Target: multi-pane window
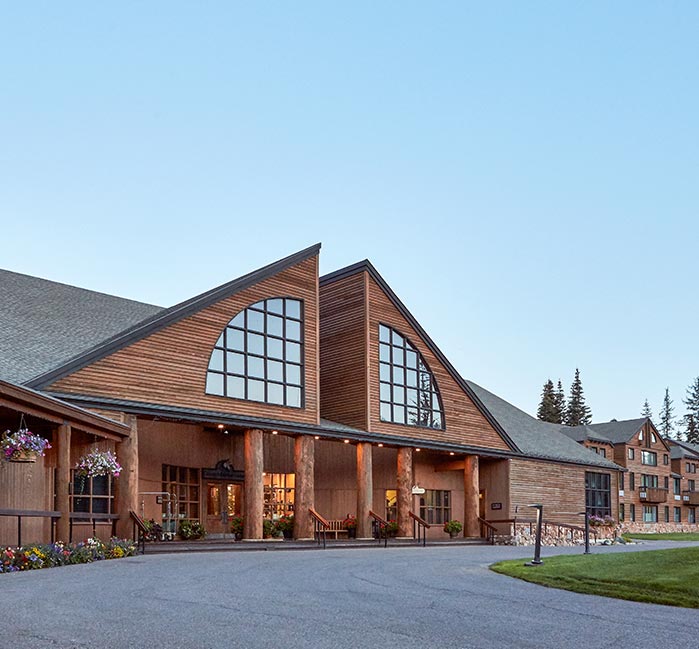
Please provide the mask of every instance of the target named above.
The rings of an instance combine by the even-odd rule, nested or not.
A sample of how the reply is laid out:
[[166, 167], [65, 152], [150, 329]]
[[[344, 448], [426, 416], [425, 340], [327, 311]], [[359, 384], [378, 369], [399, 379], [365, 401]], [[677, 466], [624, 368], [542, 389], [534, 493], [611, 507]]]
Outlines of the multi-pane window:
[[657, 522], [657, 506], [651, 506], [645, 505], [643, 508], [643, 522], [650, 523]]
[[611, 503], [610, 474], [602, 473], [586, 472], [585, 476], [586, 496], [586, 509], [588, 516], [597, 516], [602, 517], [607, 516], [611, 516]]
[[652, 466], [657, 466], [657, 453], [651, 451], [647, 451], [643, 450], [642, 453], [642, 464]]
[[444, 429], [444, 417], [440, 395], [435, 378], [417, 349], [404, 337], [396, 331], [384, 325], [379, 325], [379, 342], [380, 416], [381, 421], [438, 429]]
[[695, 480], [688, 480], [688, 490], [692, 492], [696, 491], [695, 490]]
[[634, 505], [633, 503], [629, 505], [630, 511], [630, 520], [631, 522], [635, 522], [636, 518], [635, 511], [635, 503]]
[[670, 517], [669, 506], [664, 506], [664, 521], [667, 522], [665, 523], [670, 522]]
[[679, 507], [674, 507], [674, 522], [681, 522], [681, 508]]
[[673, 494], [678, 496], [679, 495], [680, 495], [681, 484], [681, 480], [678, 478], [673, 478]]
[[623, 522], [625, 519], [625, 506], [623, 503], [619, 504], [619, 522]]
[[633, 460], [635, 457], [635, 452], [633, 448], [628, 448], [627, 451], [627, 455], [628, 459]]
[[653, 475], [641, 474], [641, 488], [658, 488], [659, 484], [657, 475]]
[[386, 520], [391, 521], [397, 520], [397, 490], [385, 490], [385, 497], [386, 505], [385, 510]]
[[300, 408], [303, 402], [303, 318], [301, 301], [295, 299], [271, 298], [254, 304], [237, 314], [229, 323], [221, 334], [210, 357], [206, 382], [206, 393], [234, 398]]
[[72, 470], [73, 487], [71, 497], [71, 511], [79, 513], [110, 514], [114, 513], [114, 481], [112, 476], [98, 476], [90, 478], [78, 475]]
[[696, 515], [695, 508], [689, 508], [688, 511], [688, 515], [687, 522], [692, 524], [696, 523]]
[[633, 491], [634, 489], [635, 491], [635, 473], [630, 471], [629, 476], [629, 489]]
[[451, 519], [451, 492], [442, 490], [427, 490], [420, 498], [420, 517], [431, 524], [443, 524]]
[[669, 458], [668, 454], [663, 454], [663, 464], [665, 465], [669, 465]]
[[[167, 465], [162, 465], [162, 491], [174, 495], [173, 502], [177, 502], [177, 510], [172, 513], [180, 519], [195, 520], [200, 520], [200, 486], [199, 469]], [[168, 504], [167, 499], [163, 499], [163, 517], [166, 518]]]

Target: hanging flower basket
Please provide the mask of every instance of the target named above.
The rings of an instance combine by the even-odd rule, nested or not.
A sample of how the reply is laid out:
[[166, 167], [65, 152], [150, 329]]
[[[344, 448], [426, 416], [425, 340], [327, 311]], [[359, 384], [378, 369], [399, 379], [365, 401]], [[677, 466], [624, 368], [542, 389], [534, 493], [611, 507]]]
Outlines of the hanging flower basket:
[[123, 469], [117, 460], [116, 455], [110, 451], [94, 451], [81, 457], [76, 466], [76, 472], [78, 476], [88, 478], [109, 475], [117, 477]]
[[44, 438], [39, 435], [31, 433], [27, 428], [21, 428], [14, 433], [7, 430], [0, 441], [0, 446], [4, 460], [12, 462], [35, 462], [38, 456], [45, 456], [45, 451], [51, 447], [50, 443]]

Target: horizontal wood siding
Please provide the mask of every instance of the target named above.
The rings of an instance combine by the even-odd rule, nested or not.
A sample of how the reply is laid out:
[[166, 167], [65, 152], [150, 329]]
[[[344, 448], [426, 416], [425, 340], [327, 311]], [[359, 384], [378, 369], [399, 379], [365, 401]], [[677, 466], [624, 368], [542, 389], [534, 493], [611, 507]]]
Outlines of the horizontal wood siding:
[[[377, 284], [369, 276], [369, 341], [370, 431], [412, 437], [419, 439], [465, 444], [486, 448], [509, 450], [508, 446], [446, 369], [439, 361]], [[406, 337], [420, 352], [435, 376], [443, 403], [446, 426], [446, 430], [435, 430], [389, 423], [380, 421], [379, 406], [379, 323], [390, 326]]]
[[[610, 474], [612, 516], [616, 521], [618, 514], [618, 472], [598, 468], [561, 464], [531, 460], [510, 460], [510, 508], [509, 517], [530, 518], [535, 517], [535, 510], [529, 507], [530, 504], [540, 503], [544, 505], [544, 519], [576, 525], [584, 525], [584, 518], [576, 512], [585, 512], [585, 471]], [[494, 514], [491, 518], [500, 518]]]
[[320, 408], [322, 417], [365, 430], [367, 423], [366, 343], [364, 278], [362, 274], [357, 274], [320, 287]]
[[[120, 398], [151, 403], [180, 406], [317, 424], [319, 417], [317, 354], [317, 280], [317, 256], [289, 268], [204, 310], [171, 325], [55, 382], [47, 389], [55, 391]], [[237, 313], [254, 303], [270, 297], [291, 297], [304, 300], [305, 408], [298, 409], [205, 394], [206, 375], [211, 352], [222, 330]]]

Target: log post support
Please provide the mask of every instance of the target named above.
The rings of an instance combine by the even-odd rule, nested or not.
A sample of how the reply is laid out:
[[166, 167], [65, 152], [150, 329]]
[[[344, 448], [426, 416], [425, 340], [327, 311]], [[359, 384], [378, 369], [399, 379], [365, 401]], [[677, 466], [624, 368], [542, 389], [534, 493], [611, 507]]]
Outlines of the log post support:
[[480, 525], [478, 520], [479, 514], [479, 458], [475, 455], [470, 455], [465, 457], [464, 472], [464, 537], [480, 537]]
[[371, 443], [361, 442], [357, 444], [357, 539], [367, 539], [372, 537], [371, 521], [369, 513], [373, 505], [373, 476], [372, 447]]
[[260, 540], [263, 536], [263, 511], [264, 499], [263, 476], [263, 431], [256, 429], [248, 429], [244, 434], [245, 477], [244, 490], [245, 497], [244, 508], [244, 540]]
[[411, 447], [402, 447], [398, 449], [397, 458], [397, 511], [398, 537], [405, 538], [413, 538], [413, 528], [409, 513], [412, 503], [413, 465], [412, 467], [413, 451]]
[[116, 454], [122, 470], [118, 478], [116, 501], [117, 508], [115, 512], [119, 514], [116, 534], [121, 538], [128, 538], [132, 536], [133, 528], [130, 517], [130, 511], [138, 512], [138, 484], [139, 480], [138, 457], [138, 436], [137, 417], [133, 415], [127, 420], [130, 426], [130, 435], [116, 445]]
[[71, 465], [71, 425], [65, 422], [56, 428], [57, 456], [57, 464], [55, 490], [56, 496], [55, 509], [61, 513], [61, 517], [56, 521], [56, 540], [67, 543], [69, 539], [70, 519], [70, 487], [71, 481], [70, 477]]
[[314, 508], [314, 438], [309, 435], [301, 435], [295, 438], [295, 451], [294, 455], [295, 467], [295, 504], [294, 527], [294, 538], [300, 540], [312, 540], [314, 536], [314, 524], [308, 509]]

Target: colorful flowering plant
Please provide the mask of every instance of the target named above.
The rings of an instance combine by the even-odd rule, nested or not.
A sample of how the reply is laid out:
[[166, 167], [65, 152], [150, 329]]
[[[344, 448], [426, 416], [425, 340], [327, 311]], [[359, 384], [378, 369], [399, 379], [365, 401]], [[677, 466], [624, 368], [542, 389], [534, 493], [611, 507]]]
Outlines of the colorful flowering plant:
[[89, 478], [100, 476], [111, 475], [117, 478], [122, 470], [121, 466], [117, 460], [116, 455], [110, 451], [94, 451], [80, 458], [76, 466], [76, 472], [78, 476]]
[[445, 533], [449, 533], [450, 535], [454, 535], [459, 533], [462, 531], [463, 527], [460, 521], [454, 519], [448, 521], [444, 523], [443, 530]]
[[591, 527], [613, 527], [616, 523], [614, 519], [610, 516], [606, 515], [603, 517], [592, 515], [587, 518]]
[[234, 535], [238, 535], [242, 537], [244, 528], [244, 520], [242, 516], [233, 516], [230, 520], [230, 527], [231, 531]]
[[113, 537], [109, 542], [105, 543], [95, 537], [79, 543], [65, 544], [60, 542], [49, 544], [38, 544], [13, 548], [8, 546], [0, 551], [0, 573], [5, 573], [39, 569], [58, 566], [89, 563], [100, 560], [121, 558], [135, 555], [137, 551], [137, 545], [130, 540], [124, 540]]
[[285, 514], [280, 517], [276, 522], [276, 530], [283, 532], [293, 532], [294, 524], [294, 515]]
[[355, 515], [348, 514], [343, 521], [343, 528], [347, 530], [353, 529], [357, 529], [357, 523]]
[[387, 537], [391, 538], [397, 536], [398, 530], [398, 524], [395, 520], [391, 519], [386, 524], [381, 527], [381, 538]]
[[21, 428], [12, 434], [9, 430], [6, 430], [0, 443], [0, 448], [2, 448], [3, 456], [6, 461], [12, 461], [20, 457], [25, 454], [33, 454], [39, 456], [44, 456], [47, 449], [51, 448], [50, 443], [44, 438], [37, 434], [32, 433], [26, 428]]

